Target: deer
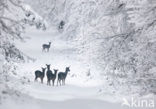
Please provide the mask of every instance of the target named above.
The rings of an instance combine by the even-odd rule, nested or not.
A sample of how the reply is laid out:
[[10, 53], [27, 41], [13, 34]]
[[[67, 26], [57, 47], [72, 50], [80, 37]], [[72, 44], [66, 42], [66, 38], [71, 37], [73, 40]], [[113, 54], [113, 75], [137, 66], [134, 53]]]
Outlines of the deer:
[[49, 65], [47, 64], [46, 63], [47, 69], [47, 73], [46, 71], [47, 79], [47, 85], [51, 85], [50, 82], [53, 74], [51, 70], [50, 69], [50, 63]]
[[49, 44], [43, 44], [42, 47], [42, 51], [46, 51], [46, 48], [48, 53], [51, 45], [51, 42], [47, 43]]
[[53, 85], [54, 87], [56, 77], [58, 70], [56, 69], [52, 69], [54, 70], [54, 74], [52, 74], [51, 80], [52, 78]]
[[35, 80], [36, 82], [38, 77], [39, 79], [40, 77], [42, 85], [43, 83], [43, 79], [45, 75], [45, 72], [46, 68], [42, 68], [42, 71], [38, 70], [35, 71]]
[[59, 29], [63, 29], [64, 25], [65, 25], [65, 22], [63, 21], [61, 21], [59, 25]]
[[58, 74], [57, 87], [59, 82], [61, 87], [61, 82], [62, 80], [62, 85], [65, 85], [65, 80], [67, 76], [68, 72], [70, 72], [70, 67], [66, 67], [65, 72], [59, 72]]

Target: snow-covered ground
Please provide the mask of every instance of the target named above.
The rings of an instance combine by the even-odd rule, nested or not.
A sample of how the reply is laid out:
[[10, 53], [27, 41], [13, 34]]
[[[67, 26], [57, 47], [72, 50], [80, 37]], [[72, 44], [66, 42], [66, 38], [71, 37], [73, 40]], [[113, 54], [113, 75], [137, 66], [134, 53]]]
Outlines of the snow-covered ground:
[[[0, 109], [10, 109], [13, 107], [16, 109], [72, 109], [106, 109], [104, 108], [111, 109], [130, 109], [126, 106], [121, 106], [121, 104], [122, 98], [117, 98], [114, 96], [108, 94], [104, 95], [99, 94], [99, 89], [102, 84], [102, 83], [98, 78], [98, 76], [93, 76], [93, 78], [87, 76], [86, 71], [86, 66], [81, 61], [76, 58], [77, 54], [76, 50], [73, 45], [69, 42], [64, 40], [61, 40], [61, 33], [55, 30], [39, 31], [35, 29], [31, 28], [26, 31], [26, 37], [30, 37], [30, 39], [28, 38], [25, 43], [17, 42], [16, 43], [21, 50], [25, 53], [27, 54], [31, 54], [31, 57], [35, 58], [37, 60], [34, 62], [28, 62], [19, 65], [20, 67], [18, 74], [19, 76], [28, 78], [31, 82], [28, 84], [23, 85], [24, 89], [23, 89], [25, 93], [31, 97], [26, 99], [24, 95], [22, 102], [20, 101], [8, 100], [0, 106]], [[41, 67], [46, 67], [45, 64], [51, 64], [51, 69], [59, 69], [59, 71], [64, 71], [66, 66], [70, 66], [71, 71], [67, 77], [65, 86], [56, 86], [56, 81], [54, 87], [52, 86], [47, 86], [46, 83], [46, 75], [44, 79], [44, 84], [40, 84], [40, 79], [38, 82], [34, 82], [34, 76], [35, 78], [34, 71], [37, 70], [41, 70]], [[52, 43], [50, 50], [50, 52], [42, 52], [42, 44], [47, 43], [49, 42], [50, 40]], [[140, 109], [144, 109], [146, 108], [142, 108]]]
[[[67, 84], [76, 84], [82, 86], [95, 86], [100, 85], [102, 84], [100, 80], [98, 78], [98, 72], [96, 75], [92, 75], [92, 77], [87, 76], [88, 74], [87, 66], [77, 58], [77, 51], [75, 47], [74, 49], [73, 43], [62, 39], [62, 34], [58, 32], [55, 28], [53, 30], [53, 28], [46, 31], [40, 31], [33, 28], [31, 28], [27, 30], [25, 36], [29, 39], [26, 39], [25, 43], [17, 42], [16, 43], [18, 47], [19, 48], [26, 54], [30, 55], [36, 60], [35, 62], [31, 62], [25, 63], [20, 65], [20, 72], [24, 72], [21, 74], [21, 73], [18, 75], [26, 76], [30, 78], [30, 80], [34, 80], [34, 71], [37, 70], [41, 70], [41, 67], [46, 67], [46, 64], [51, 64], [51, 69], [57, 69], [60, 71], [65, 71], [65, 68], [69, 66], [70, 66], [71, 73], [70, 71], [67, 78]], [[49, 52], [42, 52], [42, 44], [48, 44], [48, 42], [52, 42], [51, 47]], [[44, 82], [46, 82], [46, 78], [45, 76]], [[95, 78], [93, 79], [89, 79], [93, 77]], [[29, 38], [30, 36], [30, 40]], [[85, 85], [84, 83], [85, 81]]]

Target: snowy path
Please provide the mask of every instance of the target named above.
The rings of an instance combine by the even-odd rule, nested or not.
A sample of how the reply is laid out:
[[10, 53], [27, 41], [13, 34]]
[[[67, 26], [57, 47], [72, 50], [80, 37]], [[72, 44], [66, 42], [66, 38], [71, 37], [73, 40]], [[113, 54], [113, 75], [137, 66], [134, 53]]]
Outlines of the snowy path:
[[[36, 59], [36, 61], [34, 62], [26, 63], [20, 66], [21, 68], [21, 72], [25, 73], [23, 75], [28, 77], [32, 80], [34, 80], [34, 71], [36, 70], [40, 70], [42, 66], [43, 67], [47, 67], [44, 65], [49, 64], [51, 64], [51, 70], [56, 69], [57, 69], [60, 71], [65, 71], [65, 68], [69, 66], [71, 66], [70, 69], [71, 70], [68, 75], [67, 84], [76, 84], [82, 86], [80, 85], [93, 86], [99, 85], [101, 84], [100, 81], [96, 80], [97, 81], [91, 81], [88, 83], [83, 83], [88, 81], [86, 80], [90, 78], [86, 78], [86, 67], [81, 61], [77, 59], [77, 54], [76, 49], [71, 43], [60, 39], [61, 34], [56, 31], [41, 31], [30, 29], [31, 30], [27, 30], [26, 35], [27, 36], [31, 38], [32, 39], [28, 39], [25, 43], [17, 42], [18, 47], [26, 54], [28, 54], [32, 57]], [[50, 41], [52, 42], [51, 47], [49, 52], [42, 52], [42, 44], [48, 43]], [[44, 81], [46, 82], [46, 76]]]
[[61, 86], [63, 87], [57, 86], [48, 86], [45, 84], [42, 85], [37, 83], [34, 83], [34, 84], [30, 86], [32, 87], [28, 87], [29, 91], [30, 89], [31, 91], [29, 94], [34, 97], [38, 99], [50, 100], [55, 101], [60, 101], [74, 99], [76, 98], [81, 99], [91, 99], [89, 98], [94, 99], [97, 95], [97, 88], [95, 87], [82, 87], [71, 85]]
[[[94, 98], [95, 97], [98, 90], [97, 86], [95, 86], [101, 83], [99, 81], [95, 81], [87, 82], [85, 77], [83, 73], [84, 66], [81, 62], [77, 60], [76, 55], [77, 57], [76, 50], [71, 44], [70, 44], [65, 41], [61, 40], [60, 41], [59, 34], [56, 32], [48, 32], [32, 30], [28, 30], [26, 35], [31, 37], [32, 38], [25, 43], [18, 44], [24, 53], [30, 54], [33, 57], [37, 59], [34, 63], [32, 62], [24, 64], [21, 67], [21, 71], [25, 74], [21, 75], [24, 76], [29, 77], [32, 82], [26, 89], [28, 89], [29, 94], [34, 97], [39, 99], [52, 100], [61, 100], [75, 98], [83, 98], [81, 97], [90, 98]], [[40, 82], [34, 82], [34, 71], [38, 69], [39, 69], [40, 71], [41, 67], [46, 67], [45, 64], [51, 64], [51, 69], [59, 69], [59, 71], [64, 71], [66, 66], [71, 66], [71, 72], [68, 74], [66, 82], [67, 85], [65, 86], [60, 87], [60, 86], [57, 87], [55, 81], [55, 87], [50, 86], [52, 87], [46, 85], [46, 75], [44, 80], [44, 84], [40, 84]], [[50, 52], [46, 53], [47, 52], [42, 52], [42, 48], [41, 48], [43, 43], [49, 43], [47, 42], [52, 41]]]
[[[25, 88], [29, 95], [34, 98], [37, 103], [37, 109], [106, 109], [104, 108], [111, 109], [127, 109], [126, 107], [122, 107], [120, 103], [110, 103], [103, 100], [101, 99], [103, 99], [107, 100], [111, 98], [111, 102], [112, 100], [111, 95], [108, 95], [104, 96], [104, 98], [99, 95], [98, 94], [98, 90], [101, 83], [97, 80], [94, 80], [86, 81], [86, 76], [84, 76], [84, 70], [83, 72], [84, 67], [83, 63], [82, 63], [76, 59], [76, 50], [73, 46], [68, 43], [68, 44], [64, 41], [59, 39], [59, 34], [55, 31], [51, 32], [47, 32], [32, 30], [31, 29], [27, 31], [26, 35], [31, 37], [32, 38], [25, 43], [24, 44], [19, 42], [17, 42], [17, 43], [24, 53], [25, 53], [29, 54], [37, 60], [34, 63], [32, 62], [21, 65], [21, 71], [20, 75], [28, 77], [31, 81], [31, 83], [30, 84], [25, 86]], [[34, 71], [38, 69], [41, 69], [41, 67], [45, 67], [45, 64], [51, 64], [51, 69], [55, 68], [61, 70], [59, 71], [64, 71], [66, 66], [71, 66], [71, 71], [69, 75], [67, 77], [66, 86], [54, 86], [54, 87], [46, 85], [46, 79], [44, 79], [44, 84], [40, 84], [40, 82], [34, 82]], [[41, 48], [43, 43], [49, 43], [47, 42], [52, 41], [52, 45], [49, 53], [42, 52]]]
[[53, 109], [51, 108], [56, 109], [130, 109], [126, 107], [121, 107], [120, 104], [112, 103], [114, 104], [105, 101], [93, 99], [71, 99], [73, 100], [68, 100], [59, 102], [55, 101], [53, 102], [49, 101], [45, 101], [47, 102], [41, 100], [37, 102], [40, 104], [42, 104], [41, 107], [43, 109]]

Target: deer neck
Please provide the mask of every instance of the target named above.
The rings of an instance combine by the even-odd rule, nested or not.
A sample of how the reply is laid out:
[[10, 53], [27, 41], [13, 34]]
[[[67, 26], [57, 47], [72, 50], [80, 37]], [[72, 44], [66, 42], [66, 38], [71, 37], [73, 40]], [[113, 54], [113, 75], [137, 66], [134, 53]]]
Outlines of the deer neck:
[[56, 75], [57, 73], [58, 72], [53, 73]]
[[67, 76], [68, 71], [66, 69], [65, 73]]
[[45, 71], [42, 71], [44, 77], [45, 74]]

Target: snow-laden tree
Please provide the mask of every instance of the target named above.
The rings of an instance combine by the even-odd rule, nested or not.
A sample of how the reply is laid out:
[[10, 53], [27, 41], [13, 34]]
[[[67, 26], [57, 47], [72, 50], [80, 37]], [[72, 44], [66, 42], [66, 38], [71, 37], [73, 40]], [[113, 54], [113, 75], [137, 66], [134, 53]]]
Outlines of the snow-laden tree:
[[24, 1], [32, 6], [36, 12], [40, 13], [40, 14], [43, 18], [44, 19], [52, 26], [59, 27], [57, 26], [61, 20], [65, 20], [67, 18], [66, 15], [66, 4], [67, 0], [36, 0], [32, 2], [32, 0], [24, 0]]
[[155, 87], [156, 89], [155, 82], [155, 76], [156, 76], [154, 72], [155, 66], [155, 45], [153, 41], [155, 40], [155, 23], [154, 25], [155, 19], [155, 9], [154, 7], [156, 6], [155, 2], [152, 2], [147, 0], [143, 0], [139, 2], [133, 2], [133, 4], [132, 4], [127, 1], [124, 3], [126, 3], [127, 17], [128, 17], [127, 22], [129, 23], [130, 27], [128, 30], [122, 33], [111, 36], [106, 37], [103, 41], [104, 45], [101, 50], [105, 51], [102, 53], [99, 63], [103, 66], [103, 70], [106, 75], [106, 76], [110, 76], [106, 79], [111, 79], [109, 80], [113, 83], [109, 83], [115, 87], [116, 90], [122, 89], [121, 90], [125, 89], [125, 87], [127, 87], [126, 89], [133, 92], [138, 92], [143, 94], [148, 93], [155, 93]]
[[128, 90], [135, 93], [145, 94], [146, 93], [155, 93], [156, 86], [154, 85], [156, 76], [154, 72], [155, 66], [155, 31], [155, 10], [156, 2], [149, 0], [139, 0], [141, 1], [133, 0], [100, 0], [96, 1], [92, 0], [80, 0], [75, 2], [71, 1], [67, 3], [72, 4], [70, 8], [68, 8], [68, 23], [65, 29], [66, 36], [76, 40], [76, 46], [78, 47], [81, 59], [89, 66], [91, 72], [95, 75], [99, 72], [101, 76], [106, 77], [107, 83], [115, 88], [115, 90], [126, 92], [128, 92], [124, 90]]
[[25, 41], [23, 40], [25, 39], [22, 34], [24, 33], [25, 28], [32, 26], [35, 26], [36, 28], [45, 30], [46, 29], [45, 24], [42, 18], [30, 8], [30, 6], [25, 4], [20, 0], [0, 0], [0, 103], [2, 99], [4, 94], [7, 95], [7, 94], [14, 95], [14, 94], [18, 96], [17, 86], [20, 84], [21, 84], [21, 81], [16, 78], [13, 77], [18, 74], [15, 72], [17, 71], [17, 67], [16, 63], [20, 62], [24, 62], [26, 60], [35, 60], [28, 56], [30, 54], [25, 54], [20, 51], [16, 46], [15, 40]]
[[24, 30], [27, 25], [34, 25], [38, 28], [42, 28], [45, 29], [45, 27], [44, 23], [41, 18], [38, 17], [36, 13], [32, 10], [31, 9], [28, 5], [24, 4], [19, 0], [4, 0], [0, 1], [0, 37], [1, 38], [0, 43], [0, 48], [1, 48], [6, 59], [11, 58], [9, 59], [24, 60], [23, 54], [15, 47], [15, 44], [13, 44], [14, 40], [24, 40], [24, 38], [22, 35], [23, 32], [24, 34]]
[[[84, 46], [81, 50], [82, 52], [82, 56], [84, 60], [88, 58], [87, 62], [91, 62], [91, 70], [94, 66], [101, 69], [101, 75], [105, 75], [110, 83], [111, 81], [110, 85], [114, 86], [116, 91], [117, 90], [123, 91], [125, 89], [134, 92], [138, 92], [143, 94], [146, 93], [155, 93], [155, 75], [154, 71], [155, 67], [155, 43], [154, 45], [155, 37], [155, 9], [156, 3], [153, 1], [143, 0], [139, 2], [134, 0], [134, 2], [122, 1], [112, 1], [107, 12], [109, 11], [108, 17], [102, 16], [102, 18], [108, 18], [108, 20], [101, 21], [98, 23], [88, 32], [89, 34], [93, 32], [93, 35], [84, 34], [84, 36], [80, 42], [82, 46], [84, 40]], [[102, 26], [100, 25], [108, 24], [105, 27], [96, 29], [95, 26]], [[85, 28], [83, 33], [87, 33], [86, 28]], [[120, 6], [123, 8], [117, 11]], [[100, 30], [104, 33], [100, 33], [99, 31]], [[117, 12], [113, 12], [114, 9]], [[112, 8], [113, 6], [112, 10], [108, 10]], [[112, 15], [109, 13], [113, 13]]]

